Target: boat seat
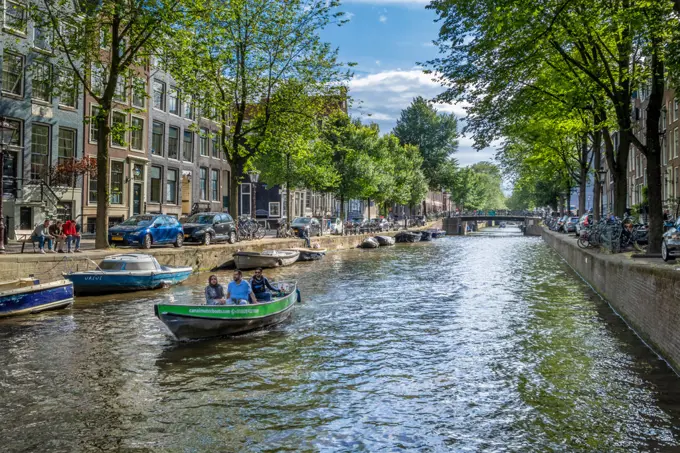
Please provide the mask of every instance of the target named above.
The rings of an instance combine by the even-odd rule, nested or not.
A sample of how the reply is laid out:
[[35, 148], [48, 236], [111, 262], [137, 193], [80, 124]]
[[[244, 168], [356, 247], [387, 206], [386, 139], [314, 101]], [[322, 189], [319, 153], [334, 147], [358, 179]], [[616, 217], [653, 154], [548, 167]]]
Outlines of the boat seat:
[[7, 291], [20, 288], [34, 286], [34, 278], [23, 278], [16, 280], [10, 281], [0, 282], [0, 291]]

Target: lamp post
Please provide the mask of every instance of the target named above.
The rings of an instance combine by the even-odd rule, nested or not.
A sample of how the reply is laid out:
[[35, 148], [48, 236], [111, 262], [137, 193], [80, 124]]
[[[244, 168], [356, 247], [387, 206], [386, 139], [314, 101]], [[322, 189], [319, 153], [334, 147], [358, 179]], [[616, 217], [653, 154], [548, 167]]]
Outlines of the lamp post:
[[250, 178], [252, 190], [252, 218], [256, 220], [256, 185], [259, 179], [259, 172], [255, 171], [249, 171], [248, 173]]
[[[599, 198], [601, 199], [594, 201], [599, 203], [600, 207], [599, 212], [600, 217], [605, 216], [604, 209], [603, 197], [604, 187], [604, 183], [606, 179], [607, 171], [603, 167], [597, 171], [598, 177], [597, 183], [599, 187]], [[598, 220], [600, 219], [595, 219]]]
[[16, 132], [17, 128], [15, 127], [4, 118], [0, 122], [0, 254], [5, 254], [5, 224], [3, 207], [4, 197], [4, 160]]

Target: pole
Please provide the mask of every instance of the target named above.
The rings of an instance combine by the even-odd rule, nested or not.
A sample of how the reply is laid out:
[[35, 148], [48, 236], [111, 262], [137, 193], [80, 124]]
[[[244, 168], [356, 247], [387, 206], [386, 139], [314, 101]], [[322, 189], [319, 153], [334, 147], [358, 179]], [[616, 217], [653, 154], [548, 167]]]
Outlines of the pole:
[[3, 206], [4, 202], [4, 161], [6, 149], [4, 146], [0, 150], [0, 212], [0, 254], [5, 254], [5, 223]]
[[256, 219], [256, 183], [252, 183], [252, 218], [255, 219]]

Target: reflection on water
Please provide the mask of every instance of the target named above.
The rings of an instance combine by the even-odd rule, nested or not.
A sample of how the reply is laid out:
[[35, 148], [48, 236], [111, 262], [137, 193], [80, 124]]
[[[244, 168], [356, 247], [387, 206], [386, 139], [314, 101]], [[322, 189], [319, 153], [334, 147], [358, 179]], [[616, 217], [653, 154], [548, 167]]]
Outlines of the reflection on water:
[[474, 237], [459, 237], [373, 250], [354, 250], [332, 253], [323, 262], [303, 264], [267, 273], [270, 278], [298, 278], [304, 299], [290, 321], [276, 328], [239, 337], [181, 344], [174, 342], [153, 314], [153, 302], [169, 298], [175, 301], [201, 300], [207, 274], [193, 277], [189, 284], [162, 291], [78, 300], [73, 310], [0, 321], [0, 383], [2, 394], [0, 435], [3, 451], [388, 451], [664, 451], [680, 444], [680, 381], [540, 239], [483, 233]]

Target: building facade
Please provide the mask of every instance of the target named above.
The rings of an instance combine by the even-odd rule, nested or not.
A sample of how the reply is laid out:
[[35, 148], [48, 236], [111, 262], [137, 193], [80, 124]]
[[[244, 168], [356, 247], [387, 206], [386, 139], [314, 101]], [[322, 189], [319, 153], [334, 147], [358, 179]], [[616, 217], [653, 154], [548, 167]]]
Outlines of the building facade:
[[0, 55], [2, 59], [2, 77], [0, 95], [0, 117], [5, 117], [17, 130], [3, 169], [5, 196], [3, 203], [9, 237], [16, 229], [31, 229], [46, 218], [77, 218], [81, 215], [82, 183], [74, 177], [67, 178], [56, 175], [54, 171], [58, 164], [83, 157], [83, 104], [79, 95], [82, 91], [73, 70], [61, 61], [58, 50], [54, 48], [51, 33], [29, 20], [26, 3], [22, 1], [4, 0], [0, 46]]

